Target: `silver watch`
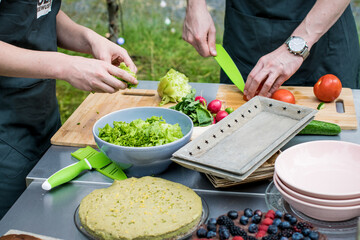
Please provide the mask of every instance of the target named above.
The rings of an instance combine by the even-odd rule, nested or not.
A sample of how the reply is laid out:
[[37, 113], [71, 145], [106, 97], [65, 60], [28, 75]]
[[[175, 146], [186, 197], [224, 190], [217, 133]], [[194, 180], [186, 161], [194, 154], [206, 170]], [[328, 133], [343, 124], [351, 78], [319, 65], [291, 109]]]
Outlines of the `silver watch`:
[[296, 36], [292, 36], [288, 38], [285, 43], [287, 45], [289, 52], [295, 55], [299, 55], [303, 57], [304, 61], [308, 56], [309, 54], [309, 50], [306, 42], [303, 38]]

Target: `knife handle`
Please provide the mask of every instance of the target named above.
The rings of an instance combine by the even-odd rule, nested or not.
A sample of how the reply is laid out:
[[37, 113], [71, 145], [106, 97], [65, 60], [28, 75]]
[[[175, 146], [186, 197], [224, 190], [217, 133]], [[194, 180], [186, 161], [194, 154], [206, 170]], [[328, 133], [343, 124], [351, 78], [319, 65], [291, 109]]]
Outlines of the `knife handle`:
[[77, 176], [84, 170], [91, 170], [91, 164], [85, 159], [83, 160], [78, 162], [70, 165], [58, 171], [52, 175], [42, 184], [42, 188], [45, 190], [50, 190], [55, 187], [70, 181]]

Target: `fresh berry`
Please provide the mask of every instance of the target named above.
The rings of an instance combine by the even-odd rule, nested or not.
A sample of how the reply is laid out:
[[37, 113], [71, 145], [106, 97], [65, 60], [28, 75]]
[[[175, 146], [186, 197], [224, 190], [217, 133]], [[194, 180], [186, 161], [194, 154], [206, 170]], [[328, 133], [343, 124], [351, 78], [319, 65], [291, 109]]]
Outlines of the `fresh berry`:
[[292, 239], [295, 240], [301, 240], [305, 237], [300, 233], [296, 232], [294, 234], [293, 232]]
[[262, 240], [278, 240], [278, 235], [274, 234], [270, 234], [272, 235], [268, 235], [262, 238]]
[[314, 231], [311, 231], [309, 235], [309, 238], [312, 240], [318, 240], [319, 236], [318, 232]]
[[258, 230], [258, 226], [255, 224], [253, 223], [249, 225], [248, 230], [250, 233], [256, 233]]
[[286, 229], [291, 228], [291, 225], [288, 221], [284, 221], [280, 223], [279, 226], [281, 229]]
[[244, 238], [240, 236], [236, 236], [231, 239], [235, 240], [244, 240]]
[[227, 227], [228, 228], [233, 225], [234, 225], [233, 221], [227, 216], [225, 215], [220, 216], [217, 220], [217, 224], [219, 225], [223, 225]]
[[207, 237], [206, 235], [207, 239], [213, 238], [211, 237], [216, 237], [217, 233], [216, 235], [216, 231], [208, 231], [207, 233]]
[[246, 237], [247, 235], [247, 234], [244, 230], [239, 227], [234, 225], [235, 226], [231, 226], [229, 230], [230, 230], [231, 235], [235, 236], [239, 236]]
[[310, 237], [307, 236], [302, 239], [304, 240], [311, 240]]
[[263, 231], [267, 232], [268, 226], [269, 225], [265, 225], [263, 224], [259, 226], [259, 231]]
[[207, 236], [207, 230], [203, 228], [199, 228], [197, 231], [197, 237], [202, 238], [206, 238]]
[[305, 228], [307, 228], [312, 229], [313, 227], [313, 225], [311, 223], [307, 222], [298, 222], [296, 225], [297, 228], [301, 230]]
[[216, 232], [217, 228], [215, 224], [208, 224], [207, 226], [207, 230], [210, 231]]
[[310, 234], [311, 230], [308, 228], [303, 228], [302, 231], [301, 231], [304, 236], [308, 236]]
[[261, 218], [262, 217], [256, 214], [252, 217], [252, 223], [258, 224], [259, 222], [260, 224]]
[[278, 227], [274, 225], [270, 225], [268, 228], [267, 232], [270, 234], [276, 234], [278, 231]]
[[252, 236], [249, 236], [248, 235], [247, 240], [256, 240], [258, 239]]
[[293, 228], [294, 232], [298, 232], [301, 233], [302, 231], [303, 230], [299, 229], [295, 226]]
[[279, 239], [282, 240], [288, 240], [288, 238], [283, 236]]
[[292, 216], [289, 220], [289, 221], [291, 225], [295, 225], [297, 222], [297, 218]]
[[274, 210], [270, 210], [266, 213], [265, 218], [269, 218], [274, 219], [275, 217], [275, 211]]
[[257, 215], [262, 216], [262, 211], [258, 209], [254, 211], [254, 215]]
[[217, 222], [216, 218], [210, 218], [207, 223], [208, 224], [212, 224], [216, 225]]
[[265, 218], [262, 222], [262, 224], [268, 225], [268, 226], [272, 224], [273, 222], [274, 221], [270, 218]]
[[294, 232], [293, 230], [288, 228], [289, 229], [285, 229], [281, 230], [281, 231], [280, 235], [285, 237], [290, 238]]
[[257, 232], [255, 237], [257, 238], [261, 238], [265, 236], [267, 234], [266, 231], [260, 230], [260, 228], [258, 232]]
[[245, 208], [247, 209], [244, 209], [244, 215], [249, 218], [253, 216], [253, 210], [249, 208]]
[[219, 229], [219, 235], [221, 240], [228, 239], [230, 238], [230, 233], [228, 229], [224, 228], [223, 227], [220, 231]]
[[234, 210], [232, 210], [228, 212], [227, 216], [231, 219], [236, 219], [238, 216], [238, 212]]
[[289, 221], [291, 217], [294, 217], [290, 214], [288, 213], [285, 213], [284, 216], [284, 220]]
[[242, 215], [239, 222], [241, 223], [239, 224], [246, 225], [247, 225], [249, 220], [249, 218], [243, 215], [243, 217]]
[[278, 210], [276, 211], [275, 212], [275, 217], [278, 218], [282, 218], [283, 214], [282, 211]]
[[280, 218], [275, 218], [273, 221], [272, 225], [279, 226], [281, 222], [282, 222]]

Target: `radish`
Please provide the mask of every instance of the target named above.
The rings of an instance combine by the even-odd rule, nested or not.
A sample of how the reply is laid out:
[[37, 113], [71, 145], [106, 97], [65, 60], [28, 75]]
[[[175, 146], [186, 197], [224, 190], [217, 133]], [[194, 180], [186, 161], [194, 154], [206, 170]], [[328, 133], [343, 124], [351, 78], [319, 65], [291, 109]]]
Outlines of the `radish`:
[[198, 102], [202, 103], [206, 108], [207, 102], [205, 98], [201, 96], [197, 96], [196, 98], [195, 96], [195, 101], [200, 101]]
[[220, 100], [216, 99], [212, 101], [208, 104], [207, 109], [212, 113], [218, 113], [220, 111], [222, 104]]
[[220, 121], [227, 116], [228, 116], [228, 113], [225, 111], [222, 110], [218, 112], [216, 116], [216, 122], [219, 122]]

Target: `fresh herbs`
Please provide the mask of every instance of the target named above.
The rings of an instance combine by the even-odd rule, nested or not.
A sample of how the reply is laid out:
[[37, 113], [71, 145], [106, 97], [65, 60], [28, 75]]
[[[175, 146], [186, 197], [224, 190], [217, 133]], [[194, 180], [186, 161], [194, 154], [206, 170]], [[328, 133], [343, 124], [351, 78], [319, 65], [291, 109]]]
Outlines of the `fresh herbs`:
[[119, 122], [115, 121], [113, 123], [114, 127], [112, 127], [108, 124], [104, 127], [99, 129], [99, 137], [103, 140], [110, 143], [122, 146], [131, 147], [147, 147], [163, 145], [177, 140], [183, 137], [181, 127], [177, 124], [172, 125], [167, 123], [162, 117], [153, 116], [145, 120], [137, 119], [129, 123], [124, 122], [120, 121]]
[[178, 111], [182, 112], [187, 115], [192, 119], [194, 126], [207, 126], [212, 124], [213, 122], [213, 117], [212, 115], [203, 104], [199, 101], [195, 101], [195, 89], [192, 88], [190, 93], [183, 97], [181, 102], [170, 108]]

